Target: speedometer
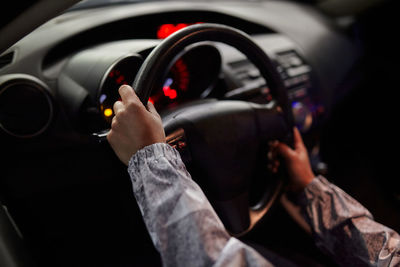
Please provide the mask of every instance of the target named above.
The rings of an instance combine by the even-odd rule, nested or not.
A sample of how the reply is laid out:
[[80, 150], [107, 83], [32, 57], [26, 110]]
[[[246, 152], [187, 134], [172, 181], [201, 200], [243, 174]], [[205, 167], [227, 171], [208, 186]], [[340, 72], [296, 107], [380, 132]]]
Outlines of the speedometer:
[[111, 122], [113, 115], [113, 106], [115, 102], [120, 98], [118, 91], [119, 87], [125, 84], [130, 85], [134, 82], [135, 76], [137, 72], [140, 67], [141, 61], [138, 60], [137, 56], [129, 56], [117, 62], [111, 66], [104, 76], [100, 87], [98, 99], [99, 105], [100, 110], [102, 115], [107, 122]]
[[180, 57], [175, 63], [168, 73], [165, 79], [162, 89], [157, 91], [148, 99], [155, 105], [157, 109], [161, 109], [169, 104], [175, 104], [179, 102], [184, 99], [187, 92], [189, 88], [189, 84], [191, 76], [187, 65], [185, 61]]

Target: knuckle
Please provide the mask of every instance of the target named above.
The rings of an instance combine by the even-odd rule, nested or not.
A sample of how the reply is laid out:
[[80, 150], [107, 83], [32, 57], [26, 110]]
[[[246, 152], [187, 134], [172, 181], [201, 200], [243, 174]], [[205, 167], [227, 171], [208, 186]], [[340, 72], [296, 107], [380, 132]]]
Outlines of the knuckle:
[[137, 112], [141, 107], [141, 103], [140, 103], [137, 101], [131, 101], [126, 104], [126, 108], [128, 112]]
[[[119, 127], [119, 123], [117, 119], [115, 118], [117, 117], [114, 117], [111, 123], [111, 129], [113, 130], [117, 130]], [[109, 133], [109, 134], [110, 135], [112, 132]]]
[[157, 120], [160, 122], [162, 122], [162, 119], [159, 113], [158, 112], [153, 114], [155, 115]]
[[121, 103], [121, 101], [116, 101], [113, 105], [113, 109], [116, 110]]
[[163, 126], [162, 125], [162, 120], [160, 116], [154, 115], [152, 116], [152, 120], [155, 124]]
[[110, 141], [110, 144], [113, 140], [114, 135], [112, 129], [107, 135], [107, 137], [106, 137], [109, 143]]

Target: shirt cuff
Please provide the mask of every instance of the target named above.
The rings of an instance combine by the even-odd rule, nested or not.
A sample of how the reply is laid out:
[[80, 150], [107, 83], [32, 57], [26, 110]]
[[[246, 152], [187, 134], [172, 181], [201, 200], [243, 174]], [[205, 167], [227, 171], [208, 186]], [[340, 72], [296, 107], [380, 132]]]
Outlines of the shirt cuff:
[[332, 190], [330, 182], [325, 178], [321, 176], [316, 176], [304, 189], [298, 196], [298, 203], [302, 206], [304, 207], [310, 202], [314, 199], [319, 197], [323, 200], [322, 195], [323, 195]]
[[128, 165], [128, 169], [135, 168], [137, 168], [150, 160], [154, 160], [162, 157], [166, 157], [169, 159], [173, 159], [177, 162], [180, 158], [180, 155], [178, 151], [169, 145], [165, 143], [156, 143], [144, 147], [136, 152], [131, 158]]

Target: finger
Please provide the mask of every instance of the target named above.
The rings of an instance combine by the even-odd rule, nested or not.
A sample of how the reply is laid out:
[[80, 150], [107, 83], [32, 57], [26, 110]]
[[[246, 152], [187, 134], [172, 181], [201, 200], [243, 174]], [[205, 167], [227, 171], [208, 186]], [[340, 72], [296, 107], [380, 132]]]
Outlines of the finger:
[[116, 115], [121, 111], [124, 109], [124, 104], [120, 101], [116, 101], [113, 106], [114, 114]]
[[279, 141], [273, 141], [271, 145], [270, 146], [270, 152], [272, 152], [272, 154], [273, 158], [277, 158], [277, 153], [278, 155], [277, 149], [279, 145]]
[[295, 149], [302, 148], [304, 145], [301, 135], [298, 129], [296, 128], [298, 127], [294, 127], [293, 131], [294, 137], [294, 147]]
[[267, 166], [268, 170], [272, 172], [273, 168], [273, 165], [272, 164], [268, 164]]
[[156, 109], [153, 104], [153, 102], [152, 104], [149, 100], [147, 103], [147, 110], [151, 113], [155, 115], [159, 116], [159, 115]]
[[118, 132], [120, 127], [119, 126], [120, 124], [117, 119], [117, 116], [114, 116], [111, 123], [111, 130], [117, 131]]
[[267, 154], [267, 156], [268, 160], [272, 161], [273, 159], [273, 155], [272, 151], [269, 151]]
[[279, 143], [276, 150], [277, 150], [278, 154], [279, 154], [286, 159], [293, 157], [293, 156], [295, 152], [294, 150], [284, 143]]
[[280, 161], [279, 160], [275, 160], [273, 163], [273, 166], [277, 168], [279, 168], [280, 164]]
[[122, 85], [118, 90], [122, 100], [125, 103], [131, 102], [135, 102], [140, 101], [132, 87], [131, 87], [127, 85]]
[[273, 162], [272, 162], [268, 164], [267, 165], [268, 170], [273, 173], [277, 173], [279, 166], [279, 161], [275, 161]]
[[112, 130], [110, 130], [107, 135], [106, 138], [109, 143], [112, 144], [112, 143], [114, 139], [113, 138], [114, 136], [112, 135], [114, 135]]
[[269, 141], [268, 144], [271, 148], [272, 149], [276, 148], [278, 146], [279, 142], [278, 140], [273, 140], [275, 141]]

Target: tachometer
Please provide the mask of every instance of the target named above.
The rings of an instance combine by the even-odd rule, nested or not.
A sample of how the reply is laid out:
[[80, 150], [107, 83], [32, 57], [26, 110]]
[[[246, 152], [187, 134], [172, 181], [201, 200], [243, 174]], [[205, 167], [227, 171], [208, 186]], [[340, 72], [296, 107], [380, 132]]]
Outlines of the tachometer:
[[110, 122], [114, 114], [113, 111], [113, 105], [120, 97], [118, 91], [119, 87], [125, 84], [130, 85], [133, 83], [136, 74], [140, 66], [140, 62], [136, 56], [131, 56], [123, 59], [111, 66], [104, 76], [100, 87], [98, 100], [99, 102], [99, 107], [102, 115], [107, 122]]
[[221, 66], [221, 57], [219, 51], [213, 45], [207, 44], [203, 44], [194, 46], [188, 49], [173, 63], [171, 68], [167, 70], [164, 79], [163, 87], [153, 93], [148, 101], [152, 102], [159, 111], [176, 106], [178, 104], [188, 101], [204, 97], [213, 87], [218, 78]]
[[143, 61], [140, 55], [121, 50], [104, 47], [97, 47], [92, 49], [88, 49], [76, 54], [69, 59], [59, 76], [58, 81], [59, 95], [63, 102], [63, 106], [67, 115], [71, 117], [75, 126], [79, 131], [93, 133], [109, 128], [109, 125], [113, 116], [113, 103], [119, 99], [118, 88], [124, 84], [132, 84], [133, 81]]

